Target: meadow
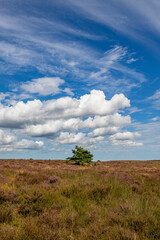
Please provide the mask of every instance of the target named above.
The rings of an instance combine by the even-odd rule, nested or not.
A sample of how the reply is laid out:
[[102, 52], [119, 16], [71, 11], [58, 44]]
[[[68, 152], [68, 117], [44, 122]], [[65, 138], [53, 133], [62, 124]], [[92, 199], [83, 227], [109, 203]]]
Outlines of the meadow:
[[160, 239], [160, 161], [115, 161], [91, 163], [89, 166], [77, 166], [73, 164], [66, 164], [65, 161], [55, 160], [0, 160], [0, 240], [90, 240], [94, 239], [99, 240], [153, 240]]

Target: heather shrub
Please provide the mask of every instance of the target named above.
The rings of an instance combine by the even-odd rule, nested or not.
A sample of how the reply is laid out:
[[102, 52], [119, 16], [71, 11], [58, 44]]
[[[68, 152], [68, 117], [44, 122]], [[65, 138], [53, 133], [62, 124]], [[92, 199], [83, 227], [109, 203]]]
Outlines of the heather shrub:
[[54, 198], [53, 193], [46, 191], [43, 190], [43, 191], [39, 189], [34, 189], [35, 188], [31, 189], [28, 189], [30, 190], [23, 195], [23, 199], [19, 206], [19, 213], [23, 215], [24, 216], [30, 215], [34, 216], [38, 215], [44, 211], [44, 210], [52, 205], [52, 199]]
[[51, 183], [56, 183], [58, 181], [58, 177], [54, 176], [50, 176], [48, 177], [49, 183], [53, 184]]
[[16, 182], [15, 182], [17, 186], [24, 184], [23, 185], [29, 184], [30, 185], [38, 184], [45, 181], [46, 179], [47, 181], [48, 176], [46, 174], [40, 173], [42, 174], [31, 172], [33, 171], [27, 172], [29, 171], [25, 171], [23, 172], [18, 174], [17, 179], [16, 177]]

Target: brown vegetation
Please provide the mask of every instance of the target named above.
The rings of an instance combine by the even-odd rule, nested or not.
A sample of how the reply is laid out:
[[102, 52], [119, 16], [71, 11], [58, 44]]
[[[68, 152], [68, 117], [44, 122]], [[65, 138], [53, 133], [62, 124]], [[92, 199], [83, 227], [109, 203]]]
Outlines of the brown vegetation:
[[78, 166], [70, 164], [66, 164], [65, 161], [37, 160], [0, 160], [0, 240], [88, 240], [92, 239], [101, 240], [145, 240], [160, 239], [160, 161], [121, 161], [99, 162], [86, 166]]

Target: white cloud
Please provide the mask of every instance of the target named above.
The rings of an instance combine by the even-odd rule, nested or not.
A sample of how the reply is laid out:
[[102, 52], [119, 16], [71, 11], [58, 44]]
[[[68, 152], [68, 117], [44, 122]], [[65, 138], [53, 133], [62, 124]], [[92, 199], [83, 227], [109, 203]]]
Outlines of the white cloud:
[[4, 131], [0, 129], [0, 145], [7, 145], [13, 143], [16, 139], [17, 138], [13, 135], [9, 133], [5, 132]]
[[28, 101], [25, 103], [22, 101], [17, 103], [13, 106], [1, 106], [0, 111], [0, 127], [20, 128], [26, 125], [45, 123], [46, 120], [50, 120], [64, 118], [84, 117], [98, 115], [102, 116], [114, 114], [121, 109], [125, 108], [130, 106], [130, 101], [122, 94], [117, 94], [112, 97], [109, 101], [105, 99], [105, 95], [102, 91], [92, 90], [90, 94], [86, 94], [82, 96], [78, 99], [69, 97], [63, 97], [56, 100], [50, 100], [41, 102], [40, 100]]
[[77, 134], [70, 133], [66, 132], [61, 132], [59, 138], [60, 139], [58, 139], [61, 144], [71, 144], [80, 143], [85, 136], [85, 134], [80, 132]]
[[113, 126], [117, 126], [121, 128], [126, 125], [131, 123], [131, 119], [129, 115], [127, 116], [122, 116], [122, 115], [118, 113], [114, 113], [116, 114], [105, 116], [96, 116], [93, 118], [90, 117], [83, 122], [82, 126], [87, 128], [97, 128]]
[[127, 60], [127, 63], [130, 64], [137, 61], [139, 59], [133, 58], [131, 58]]
[[101, 91], [96, 90], [92, 90], [90, 94], [87, 94], [82, 96], [79, 101], [79, 108], [78, 110], [79, 114], [86, 116], [99, 115], [107, 115], [116, 113], [119, 109], [122, 109], [130, 106], [130, 101], [122, 94], [117, 94], [112, 97], [110, 101], [105, 100], [105, 96], [103, 92]]
[[1, 105], [0, 110], [0, 125], [1, 127], [12, 128], [21, 128], [26, 124], [30, 122], [35, 122], [39, 121], [39, 116], [41, 112], [41, 109], [43, 105], [41, 101], [39, 100], [35, 100], [33, 101], [29, 101], [26, 103], [25, 103], [22, 101], [21, 101], [17, 103], [13, 106], [5, 106]]
[[58, 87], [63, 84], [64, 84], [65, 81], [62, 79], [58, 77], [42, 77], [44, 78], [33, 79], [32, 81], [28, 81], [24, 83], [19, 87], [25, 92], [33, 94], [36, 93], [39, 95], [44, 96], [57, 94], [61, 92], [62, 90]]
[[[117, 113], [116, 114], [107, 116], [100, 116], [90, 117], [85, 120], [83, 120], [79, 117], [75, 118], [63, 119], [51, 120], [47, 121], [43, 124], [44, 123], [40, 124], [29, 125], [26, 127], [25, 132], [31, 136], [38, 137], [46, 137], [53, 138], [57, 137], [57, 133], [61, 131], [66, 130], [70, 132], [75, 132], [79, 130], [80, 129], [92, 129], [96, 128], [93, 132], [89, 133], [89, 137], [95, 137], [101, 135], [106, 135], [110, 135], [116, 132], [124, 126], [125, 126], [131, 123], [131, 119], [130, 116], [123, 116]], [[100, 135], [100, 131], [104, 132]], [[105, 129], [104, 131], [101, 129]]]
[[53, 137], [57, 135], [55, 134], [63, 130], [74, 131], [74, 132], [78, 130], [80, 127], [81, 120], [78, 118], [70, 118], [68, 119], [63, 119], [51, 120], [47, 121], [43, 124], [44, 123], [40, 124], [28, 125], [25, 130], [25, 132], [31, 136], [38, 137], [43, 137], [41, 136], [48, 137]]
[[25, 139], [20, 140], [22, 141], [17, 141], [17, 137], [11, 133], [7, 130], [4, 130], [0, 129], [0, 152], [20, 151], [27, 150], [31, 150], [40, 149], [44, 146], [44, 142], [42, 141], [36, 141]]
[[24, 139], [21, 140], [21, 141], [16, 144], [16, 149], [26, 149], [31, 150], [40, 149], [44, 146], [44, 142], [42, 141], [35, 141]]
[[[129, 124], [131, 124], [131, 120], [130, 115], [124, 116], [118, 112], [125, 108], [130, 106], [130, 101], [122, 94], [115, 94], [110, 100], [106, 100], [105, 95], [102, 91], [96, 90], [92, 90], [89, 94], [85, 94], [78, 99], [70, 97], [62, 97], [58, 99], [53, 99], [46, 101], [37, 100], [24, 102], [22, 101], [16, 103], [12, 106], [6, 106], [2, 104], [0, 106], [0, 127], [4, 127], [10, 129], [15, 129], [21, 136], [36, 137], [44, 137], [56, 144], [68, 144], [79, 143], [85, 145], [93, 145], [98, 142], [104, 140], [106, 136], [114, 137], [110, 139], [114, 145], [125, 143], [126, 144], [125, 140], [117, 139], [118, 135], [114, 135], [116, 134]], [[24, 139], [14, 144], [14, 149], [39, 149], [43, 147], [43, 141], [34, 141]], [[134, 136], [137, 136], [137, 133], [133, 133]], [[136, 145], [135, 144], [132, 140], [132, 145]], [[131, 145], [131, 141], [127, 144]], [[129, 135], [127, 140], [129, 141]]]
[[87, 137], [86, 134], [80, 132], [76, 134], [75, 133], [61, 132], [59, 137], [55, 140], [58, 140], [60, 144], [81, 144], [83, 146], [91, 146], [105, 139], [103, 138], [105, 137], [100, 136], [92, 138], [93, 137]]
[[112, 126], [114, 127], [110, 126], [112, 127], [100, 128], [94, 129], [93, 132], [92, 132], [88, 134], [90, 138], [91, 137], [95, 137], [102, 136], [111, 135], [115, 133], [120, 130], [120, 128], [116, 126]]
[[137, 132], [119, 132], [109, 137], [110, 142], [111, 140], [112, 145], [117, 145], [132, 146], [141, 146], [144, 144], [140, 142], [135, 142], [134, 139], [136, 137], [140, 137], [141, 135]]
[[138, 137], [141, 135], [139, 133], [135, 132], [134, 133], [130, 132], [125, 132], [121, 133], [117, 133], [114, 135], [110, 137], [110, 139], [123, 140], [134, 139], [134, 137]]
[[9, 146], [5, 147], [0, 147], [0, 152], [5, 153], [9, 152], [13, 152], [15, 149], [11, 147], [7, 147]]
[[130, 147], [139, 146], [143, 146], [143, 143], [139, 142], [137, 142], [130, 140], [122, 140], [124, 141], [120, 140], [115, 140], [117, 141], [113, 141], [112, 144], [115, 145], [121, 145]]
[[73, 91], [69, 88], [66, 88], [62, 91], [64, 92], [68, 95], [73, 96], [74, 96], [74, 95]]
[[24, 139], [23, 138], [20, 142], [16, 142], [11, 144], [4, 145], [0, 145], [0, 152], [16, 152], [35, 150], [39, 150], [43, 148], [44, 144], [44, 142], [42, 141], [35, 141]]

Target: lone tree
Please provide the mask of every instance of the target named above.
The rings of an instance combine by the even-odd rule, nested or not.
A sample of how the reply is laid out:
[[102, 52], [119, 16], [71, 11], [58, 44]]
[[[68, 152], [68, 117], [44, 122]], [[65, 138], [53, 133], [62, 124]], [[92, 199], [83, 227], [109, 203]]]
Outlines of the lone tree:
[[69, 161], [73, 161], [76, 163], [74, 164], [80, 165], [80, 164], [84, 165], [84, 163], [90, 163], [92, 161], [93, 157], [93, 156], [89, 151], [84, 149], [81, 147], [75, 146], [75, 151], [74, 149], [72, 150], [73, 156], [71, 157], [66, 158], [68, 162]]

